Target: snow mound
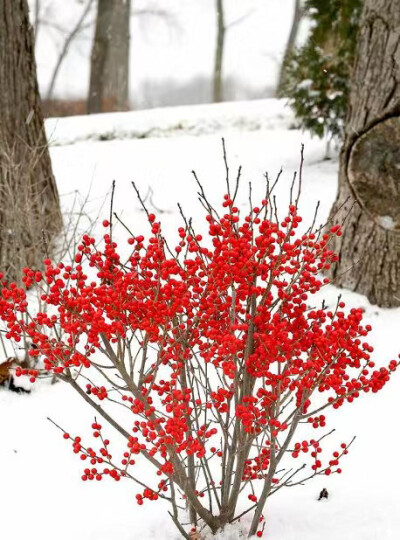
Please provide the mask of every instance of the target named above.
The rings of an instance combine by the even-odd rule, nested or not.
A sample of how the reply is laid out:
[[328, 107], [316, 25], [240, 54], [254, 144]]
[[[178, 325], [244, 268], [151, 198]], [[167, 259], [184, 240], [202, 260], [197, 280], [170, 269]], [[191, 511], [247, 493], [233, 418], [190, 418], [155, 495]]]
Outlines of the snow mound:
[[109, 113], [84, 116], [46, 119], [46, 129], [49, 142], [52, 146], [61, 146], [83, 141], [105, 141], [119, 139], [141, 139], [157, 137], [170, 137], [180, 135], [190, 135], [194, 136], [216, 134], [226, 131], [250, 131], [274, 129], [290, 129], [294, 123], [294, 116], [284, 100], [271, 99], [192, 106], [185, 106], [116, 113]]

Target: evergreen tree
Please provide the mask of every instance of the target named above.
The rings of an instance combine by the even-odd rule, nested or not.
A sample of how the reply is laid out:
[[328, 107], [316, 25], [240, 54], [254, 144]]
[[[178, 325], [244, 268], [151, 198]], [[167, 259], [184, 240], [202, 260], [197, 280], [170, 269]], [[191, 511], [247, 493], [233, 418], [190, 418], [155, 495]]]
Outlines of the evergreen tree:
[[306, 0], [305, 5], [306, 15], [312, 20], [312, 28], [306, 44], [295, 52], [288, 61], [287, 68], [287, 83], [280, 94], [289, 97], [292, 106], [302, 126], [320, 137], [327, 136], [341, 137], [343, 129], [343, 123], [346, 113], [349, 89], [349, 79], [354, 60], [358, 27], [362, 6], [362, 0]]

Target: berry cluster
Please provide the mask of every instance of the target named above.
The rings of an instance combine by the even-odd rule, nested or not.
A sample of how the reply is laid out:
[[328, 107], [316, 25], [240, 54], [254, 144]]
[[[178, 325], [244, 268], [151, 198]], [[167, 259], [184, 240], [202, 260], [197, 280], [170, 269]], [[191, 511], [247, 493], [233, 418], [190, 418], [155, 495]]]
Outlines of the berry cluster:
[[[43, 358], [44, 370], [18, 370], [34, 379], [43, 371], [70, 383], [127, 439], [118, 467], [114, 463], [98, 422], [92, 425], [94, 439], [102, 441], [99, 450], [83, 447], [80, 436], [72, 439], [74, 452], [93, 466], [84, 469], [83, 480], [129, 477], [134, 455], [142, 454], [163, 478], [155, 486], [147, 479], [140, 481], [144, 491], [136, 495], [138, 504], [164, 496], [166, 490], [173, 499], [175, 484], [189, 501], [189, 507], [215, 530], [224, 523], [205, 506], [206, 492], [220, 509], [229, 503], [234, 510], [224, 513], [224, 520], [233, 520], [236, 503], [243, 484], [251, 487], [250, 502], [262, 501], [280, 487], [296, 483], [284, 461], [307, 453], [311, 458], [310, 475], [340, 473], [339, 460], [348, 451], [346, 443], [323, 466], [320, 439], [294, 441], [302, 423], [319, 430], [327, 425], [323, 410], [352, 402], [364, 392], [378, 392], [399, 364], [393, 359], [387, 368], [376, 369], [371, 357], [373, 350], [364, 340], [371, 328], [362, 322], [363, 310], [354, 308], [346, 313], [343, 301], [332, 307], [310, 308], [309, 301], [329, 280], [321, 275], [338, 259], [328, 246], [331, 237], [342, 233], [337, 225], [326, 232], [309, 230], [301, 235], [298, 231], [301, 221], [294, 203], [283, 220], [278, 220], [267, 198], [243, 218], [229, 193], [224, 197], [222, 217], [210, 209], [208, 216], [208, 239], [195, 233], [190, 222], [178, 229], [179, 241], [174, 251], [169, 248], [154, 214], [148, 214], [151, 234], [146, 242], [143, 234], [126, 239], [131, 250], [128, 259], [123, 261], [111, 233], [105, 234], [103, 248], [97, 248], [94, 238], [84, 234], [72, 264], [55, 264], [47, 258], [43, 272], [24, 269], [24, 287], [3, 281], [0, 302], [0, 317], [6, 327], [6, 338], [17, 342], [27, 336], [35, 346], [31, 354]], [[105, 405], [119, 403], [133, 420], [122, 424]], [[40, 304], [46, 308], [34, 313], [26, 292], [34, 286], [40, 291]]]

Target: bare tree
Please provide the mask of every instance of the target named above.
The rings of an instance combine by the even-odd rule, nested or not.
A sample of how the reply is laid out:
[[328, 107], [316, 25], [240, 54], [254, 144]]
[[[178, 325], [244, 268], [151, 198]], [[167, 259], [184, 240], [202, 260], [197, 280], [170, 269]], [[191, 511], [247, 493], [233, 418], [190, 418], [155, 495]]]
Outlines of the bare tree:
[[[10, 278], [16, 279], [20, 276], [21, 268], [15, 268], [15, 259], [37, 267], [51, 247], [52, 241], [61, 228], [62, 222], [57, 189], [53, 176], [41, 111], [35, 64], [33, 31], [29, 22], [29, 13], [27, 0], [0, 0], [0, 7], [0, 198], [0, 268], [7, 273]], [[24, 224], [20, 235], [16, 233], [13, 221], [9, 222], [14, 213], [18, 213]]]
[[[44, 25], [56, 29], [59, 33], [63, 41], [50, 81], [46, 97], [46, 101], [52, 100], [57, 79], [59, 75], [62, 64], [68, 55], [72, 44], [79, 35], [85, 30], [94, 26], [94, 21], [91, 17], [87, 20], [92, 10], [94, 0], [85, 0], [81, 13], [75, 24], [72, 28], [67, 28], [41, 16], [40, 9], [40, 0], [37, 0], [35, 4], [35, 40], [40, 25]], [[165, 21], [169, 28], [177, 27], [177, 23], [168, 11], [163, 9], [149, 7], [144, 9], [134, 10], [131, 14], [132, 17], [158, 18]]]
[[71, 30], [66, 37], [59, 55], [55, 66], [53, 72], [47, 93], [46, 99], [49, 100], [52, 98], [54, 90], [55, 85], [59, 71], [64, 60], [67, 55], [70, 45], [77, 35], [82, 29], [84, 21], [89, 13], [94, 0], [87, 0], [86, 4], [83, 9], [81, 14], [75, 25]]
[[88, 102], [88, 113], [95, 113], [105, 110], [124, 110], [128, 107], [129, 93], [129, 53], [130, 31], [130, 0], [98, 0], [98, 6], [95, 35], [91, 58], [91, 65], [90, 84]]
[[223, 91], [222, 74], [223, 60], [225, 36], [226, 30], [224, 8], [223, 0], [216, 0], [217, 18], [217, 39], [215, 55], [214, 73], [213, 98], [213, 102], [221, 102], [223, 99]]
[[341, 257], [330, 273], [337, 284], [366, 295], [371, 302], [383, 306], [399, 305], [400, 301], [400, 55], [400, 0], [365, 0], [361, 22], [355, 63], [352, 76], [345, 137], [340, 160], [339, 191], [331, 212], [332, 219], [340, 223], [344, 220], [343, 235], [337, 239], [333, 247]]
[[36, 45], [37, 39], [37, 37], [39, 29], [40, 21], [39, 16], [40, 18], [41, 5], [40, 0], [35, 0], [34, 9], [34, 42]]
[[229, 23], [226, 23], [224, 0], [216, 0], [217, 28], [217, 39], [216, 44], [214, 65], [213, 84], [213, 102], [222, 102], [224, 98], [223, 83], [223, 63], [226, 35], [228, 31], [242, 22], [251, 15], [252, 11], [248, 11], [243, 15], [234, 20]]
[[295, 0], [294, 13], [291, 27], [285, 51], [281, 65], [276, 93], [278, 96], [281, 95], [284, 90], [286, 81], [286, 73], [287, 63], [294, 49], [301, 21], [303, 17], [304, 13], [304, 8], [302, 4], [302, 0]]

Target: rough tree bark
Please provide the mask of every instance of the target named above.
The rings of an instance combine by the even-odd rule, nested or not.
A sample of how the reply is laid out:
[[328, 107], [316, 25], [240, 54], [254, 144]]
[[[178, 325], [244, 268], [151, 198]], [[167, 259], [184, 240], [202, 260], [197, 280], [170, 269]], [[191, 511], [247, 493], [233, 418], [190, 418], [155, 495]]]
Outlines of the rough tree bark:
[[30, 264], [38, 266], [46, 255], [56, 234], [60, 231], [62, 224], [58, 193], [52, 171], [41, 111], [34, 54], [34, 35], [30, 24], [27, 0], [0, 0], [0, 197], [0, 268], [9, 278], [16, 279], [20, 277], [21, 265]]
[[293, 14], [292, 24], [282, 62], [281, 64], [276, 93], [277, 96], [282, 96], [285, 88], [287, 75], [287, 65], [290, 55], [293, 51], [296, 44], [296, 40], [298, 33], [299, 27], [304, 13], [304, 9], [302, 5], [302, 0], [295, 0], [294, 15]]
[[217, 24], [217, 38], [215, 54], [213, 85], [213, 102], [223, 102], [223, 60], [225, 37], [226, 30], [223, 0], [216, 0]]
[[129, 58], [130, 36], [130, 18], [131, 0], [98, 0], [98, 7], [95, 34], [91, 57], [91, 65], [90, 84], [88, 102], [88, 113], [96, 113], [108, 110], [124, 110], [128, 109], [129, 93]]
[[362, 16], [355, 63], [352, 78], [344, 144], [341, 152], [338, 195], [331, 211], [333, 221], [339, 223], [344, 221], [342, 237], [336, 239], [333, 246], [339, 255], [339, 260], [330, 273], [336, 284], [366, 295], [371, 302], [383, 306], [400, 305], [400, 0], [366, 0]]

